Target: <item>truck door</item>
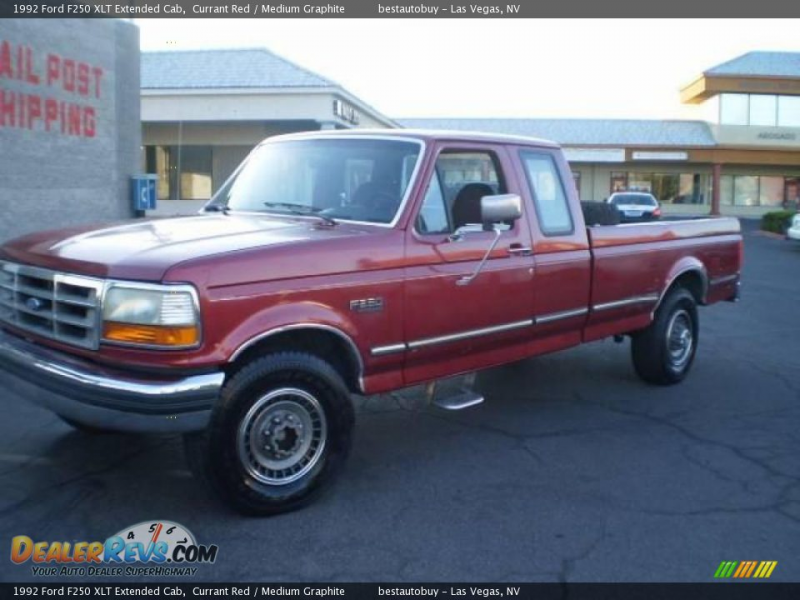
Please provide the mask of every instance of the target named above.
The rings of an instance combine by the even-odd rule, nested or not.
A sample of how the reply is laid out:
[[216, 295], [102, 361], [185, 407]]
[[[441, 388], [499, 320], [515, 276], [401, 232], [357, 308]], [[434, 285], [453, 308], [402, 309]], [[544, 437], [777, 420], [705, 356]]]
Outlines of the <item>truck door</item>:
[[439, 143], [423, 176], [427, 182], [422, 198], [417, 199], [413, 220], [406, 233], [407, 265], [405, 276], [405, 334], [407, 347], [405, 377], [407, 384], [463, 372], [523, 357], [531, 332], [532, 320], [534, 263], [531, 254], [531, 234], [525, 215], [513, 223], [503, 224], [499, 240], [480, 273], [466, 285], [457, 283], [475, 271], [491, 246], [496, 233], [484, 230], [481, 224], [480, 200], [483, 196], [504, 193], [521, 193], [504, 147], [489, 144]]
[[590, 298], [591, 278], [591, 256], [586, 229], [583, 221], [580, 204], [569, 167], [560, 152], [547, 148], [520, 148], [515, 151], [520, 180], [524, 183], [524, 195], [534, 210], [530, 221], [533, 238], [536, 279], [533, 291], [532, 313], [535, 320], [532, 351], [536, 354], [561, 349], [581, 343], [582, 330], [587, 318]]

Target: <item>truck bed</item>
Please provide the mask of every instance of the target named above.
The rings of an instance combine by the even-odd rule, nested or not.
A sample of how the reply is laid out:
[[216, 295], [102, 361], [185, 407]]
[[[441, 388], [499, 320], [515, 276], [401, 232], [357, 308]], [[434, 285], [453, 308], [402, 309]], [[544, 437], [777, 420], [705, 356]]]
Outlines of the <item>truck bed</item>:
[[585, 341], [636, 330], [647, 325], [665, 290], [679, 277], [685, 277], [693, 288], [699, 303], [710, 304], [722, 300], [732, 299], [736, 296], [741, 258], [741, 237], [739, 221], [733, 218], [704, 218], [688, 220], [667, 220], [638, 224], [625, 224], [587, 227], [592, 256], [591, 310], [584, 336]]

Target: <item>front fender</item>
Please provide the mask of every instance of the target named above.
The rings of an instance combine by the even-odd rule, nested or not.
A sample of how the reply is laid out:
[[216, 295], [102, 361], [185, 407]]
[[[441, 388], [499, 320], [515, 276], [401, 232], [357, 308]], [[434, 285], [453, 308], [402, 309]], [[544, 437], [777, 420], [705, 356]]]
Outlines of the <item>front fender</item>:
[[280, 304], [266, 308], [250, 316], [228, 334], [221, 344], [222, 351], [228, 362], [232, 362], [247, 348], [271, 335], [291, 330], [308, 329], [322, 329], [338, 335], [349, 344], [355, 353], [359, 363], [363, 365], [364, 349], [358, 345], [358, 331], [353, 322], [348, 318], [329, 306], [315, 302], [305, 301], [292, 303]]

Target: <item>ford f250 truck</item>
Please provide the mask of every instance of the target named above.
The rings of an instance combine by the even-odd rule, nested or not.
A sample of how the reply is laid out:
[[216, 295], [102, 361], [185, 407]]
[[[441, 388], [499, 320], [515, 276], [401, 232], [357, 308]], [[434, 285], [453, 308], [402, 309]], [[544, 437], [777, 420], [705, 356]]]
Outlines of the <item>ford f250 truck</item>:
[[698, 306], [738, 298], [743, 247], [738, 220], [725, 218], [614, 225], [586, 224], [566, 159], [557, 145], [545, 141], [492, 135], [401, 130], [325, 132], [274, 137], [258, 145], [197, 216], [134, 221], [114, 226], [39, 232], [8, 242], [0, 248], [0, 359], [2, 370], [39, 387], [28, 395], [80, 430], [184, 433], [189, 462], [229, 506], [244, 513], [266, 515], [297, 508], [332, 481], [347, 458], [354, 424], [353, 394], [371, 395], [425, 383], [438, 405], [460, 409], [483, 399], [471, 388], [436, 393], [434, 382], [612, 336], [630, 336], [634, 371], [647, 383], [666, 385], [679, 382], [688, 374], [698, 347]]

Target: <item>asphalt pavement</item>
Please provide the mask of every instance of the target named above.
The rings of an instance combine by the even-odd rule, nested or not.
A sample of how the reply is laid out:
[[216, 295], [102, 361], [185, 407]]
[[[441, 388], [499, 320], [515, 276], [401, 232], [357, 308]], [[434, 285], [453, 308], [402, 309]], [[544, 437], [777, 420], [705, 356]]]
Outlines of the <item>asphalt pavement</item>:
[[16, 566], [7, 558], [12, 536], [21, 535], [48, 541], [101, 540], [140, 521], [167, 519], [186, 525], [202, 543], [219, 545], [217, 563], [200, 567], [193, 581], [710, 581], [721, 560], [778, 560], [772, 581], [800, 581], [800, 246], [749, 231], [746, 235], [743, 298], [739, 304], [724, 303], [700, 310], [701, 340], [693, 371], [683, 384], [667, 388], [650, 387], [638, 380], [630, 363], [629, 344], [609, 340], [481, 373], [477, 385], [488, 399], [482, 406], [454, 413], [384, 397], [361, 400], [351, 462], [333, 490], [305, 510], [269, 519], [243, 518], [222, 508], [187, 471], [179, 437], [89, 436], [76, 432], [53, 415], [24, 401], [25, 385], [0, 379], [0, 581], [36, 580], [29, 565]]

